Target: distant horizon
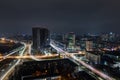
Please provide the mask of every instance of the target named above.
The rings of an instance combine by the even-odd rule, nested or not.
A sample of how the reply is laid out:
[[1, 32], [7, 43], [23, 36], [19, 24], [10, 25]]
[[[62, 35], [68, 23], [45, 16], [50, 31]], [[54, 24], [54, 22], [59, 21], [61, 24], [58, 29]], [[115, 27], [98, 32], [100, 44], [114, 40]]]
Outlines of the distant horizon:
[[[28, 35], [32, 36], [32, 32], [30, 33], [20, 33], [16, 34], [12, 33], [4, 33], [0, 34], [0, 37], [8, 36], [19, 35]], [[72, 32], [75, 33], [77, 35], [94, 35], [98, 36], [104, 34], [109, 34], [112, 32], [103, 32], [105, 33], [101, 32], [103, 33], [96, 33], [98, 34], [94, 33], [78, 33]], [[50, 34], [66, 34], [71, 32], [69, 32], [59, 33], [57, 32], [50, 32]], [[120, 35], [120, 33], [118, 33], [113, 32], [111, 33], [117, 34], [115, 35]]]

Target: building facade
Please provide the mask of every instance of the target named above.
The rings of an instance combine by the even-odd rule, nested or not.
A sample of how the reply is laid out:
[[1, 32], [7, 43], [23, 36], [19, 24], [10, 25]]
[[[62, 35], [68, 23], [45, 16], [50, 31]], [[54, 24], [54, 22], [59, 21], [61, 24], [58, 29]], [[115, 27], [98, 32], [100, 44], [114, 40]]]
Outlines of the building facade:
[[33, 42], [33, 47], [34, 49], [38, 49], [38, 50], [45, 47], [49, 42], [49, 35], [50, 33], [48, 29], [39, 27], [35, 27], [33, 28], [32, 28]]
[[67, 48], [70, 50], [74, 50], [75, 46], [75, 35], [72, 31], [71, 33], [68, 33], [67, 36]]
[[93, 41], [86, 41], [86, 50], [89, 51], [93, 51]]
[[99, 52], [86, 52], [86, 58], [91, 62], [89, 63], [96, 64], [100, 64], [101, 62], [101, 54], [100, 56]]

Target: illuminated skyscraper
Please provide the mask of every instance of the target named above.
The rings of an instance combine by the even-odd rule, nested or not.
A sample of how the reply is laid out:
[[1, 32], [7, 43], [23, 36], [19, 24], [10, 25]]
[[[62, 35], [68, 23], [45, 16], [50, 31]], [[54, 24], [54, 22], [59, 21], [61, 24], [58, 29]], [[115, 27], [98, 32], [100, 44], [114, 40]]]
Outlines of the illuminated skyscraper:
[[67, 47], [68, 49], [73, 50], [75, 46], [75, 35], [72, 31], [71, 33], [68, 33], [67, 38], [67, 44], [68, 42]]
[[86, 41], [86, 50], [89, 51], [93, 51], [93, 41]]
[[49, 44], [49, 30], [45, 28], [38, 27], [34, 27], [33, 29], [32, 27], [33, 40], [33, 47], [34, 49], [38, 49], [39, 51], [40, 48], [44, 48], [47, 44], [48, 42]]

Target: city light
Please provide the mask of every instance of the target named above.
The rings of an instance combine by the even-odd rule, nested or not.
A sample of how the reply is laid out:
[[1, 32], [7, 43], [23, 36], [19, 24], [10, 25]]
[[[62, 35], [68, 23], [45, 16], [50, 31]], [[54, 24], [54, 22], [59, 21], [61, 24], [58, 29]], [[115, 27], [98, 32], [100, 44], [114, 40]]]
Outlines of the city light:
[[7, 0], [1, 0], [0, 3], [0, 80], [120, 80], [120, 22], [120, 0], [80, 0], [27, 0], [11, 0], [13, 1]]
[[1, 38], [2, 41], [5, 41], [5, 38]]

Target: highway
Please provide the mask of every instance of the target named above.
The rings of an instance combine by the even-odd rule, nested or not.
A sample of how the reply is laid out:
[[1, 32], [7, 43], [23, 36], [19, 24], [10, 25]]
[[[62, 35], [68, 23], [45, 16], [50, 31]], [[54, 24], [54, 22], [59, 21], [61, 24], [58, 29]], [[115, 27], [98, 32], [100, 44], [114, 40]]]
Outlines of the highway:
[[87, 64], [83, 61], [74, 57], [71, 53], [68, 53], [68, 52], [61, 49], [58, 45], [59, 44], [55, 45], [57, 44], [53, 42], [55, 41], [51, 41], [50, 44], [53, 48], [60, 52], [65, 54], [66, 57], [71, 58], [77, 62], [78, 62], [93, 72], [98, 75], [102, 78], [106, 80], [114, 80], [114, 78], [112, 78], [109, 76], [98, 70], [91, 66]]
[[18, 49], [20, 48], [17, 49], [15, 50], [10, 53], [9, 53], [2, 58], [5, 59], [9, 56], [17, 52], [21, 49], [23, 48]]
[[[47, 54], [47, 53], [44, 55], [39, 55], [41, 56], [37, 55], [34, 55], [31, 51], [32, 48], [31, 47], [32, 44], [27, 45], [28, 47], [28, 53], [31, 54], [27, 57], [30, 58], [36, 61], [42, 61], [47, 60], [44, 58], [48, 58], [55, 57], [59, 56], [59, 54]], [[46, 59], [49, 60], [53, 60], [51, 59]], [[24, 57], [24, 56], [23, 55], [23, 57]]]
[[[4, 68], [5, 72], [4, 70], [0, 76], [0, 80], [7, 80], [8, 77], [12, 70], [14, 70], [15, 66], [19, 64], [21, 60], [22, 59], [17, 59], [17, 61], [13, 61], [10, 66], [5, 69]], [[26, 48], [26, 44], [25, 43], [21, 43], [24, 44], [24, 48], [21, 52], [19, 56], [23, 56], [24, 52]]]
[[[5, 59], [31, 59], [31, 55], [25, 55], [23, 56], [9, 56]], [[50, 54], [46, 55], [36, 55], [33, 57], [40, 59], [53, 57], [57, 57], [59, 55], [57, 54]], [[2, 57], [1, 55], [0, 59]]]
[[[48, 55], [38, 56], [34, 56], [31, 51], [31, 44], [29, 44], [21, 43], [24, 44], [24, 48], [21, 52], [19, 56], [15, 57], [17, 58], [17, 61], [11, 62], [11, 65], [4, 70], [6, 71], [3, 71], [0, 75], [0, 80], [7, 80], [7, 78], [12, 71], [13, 69], [14, 71], [15, 66], [19, 64], [21, 62], [21, 58], [26, 58], [24, 59], [28, 58], [32, 58], [33, 60], [40, 61], [45, 60], [41, 58], [50, 57], [57, 56], [57, 54], [55, 55]], [[50, 44], [52, 47], [65, 56], [65, 58], [69, 58], [73, 60], [74, 61], [75, 61], [81, 65], [82, 65], [91, 71], [98, 75], [102, 78], [106, 80], [114, 80], [114, 79], [100, 71], [87, 64], [83, 61], [79, 59], [75, 58], [73, 54], [69, 53], [68, 52], [63, 50], [63, 48], [61, 48], [58, 44], [57, 42], [57, 46], [55, 42], [54, 44], [54, 41], [51, 41]], [[25, 54], [29, 54], [29, 56], [25, 56]], [[26, 52], [26, 50], [27, 46], [28, 48]]]
[[[6, 59], [11, 55], [12, 55], [17, 52], [23, 49], [25, 47], [20, 47], [16, 49], [11, 51], [10, 53], [6, 53], [8, 54], [3, 56], [4, 57], [0, 56], [0, 61], [2, 61]], [[20, 43], [24, 45], [24, 43], [22, 42]]]

